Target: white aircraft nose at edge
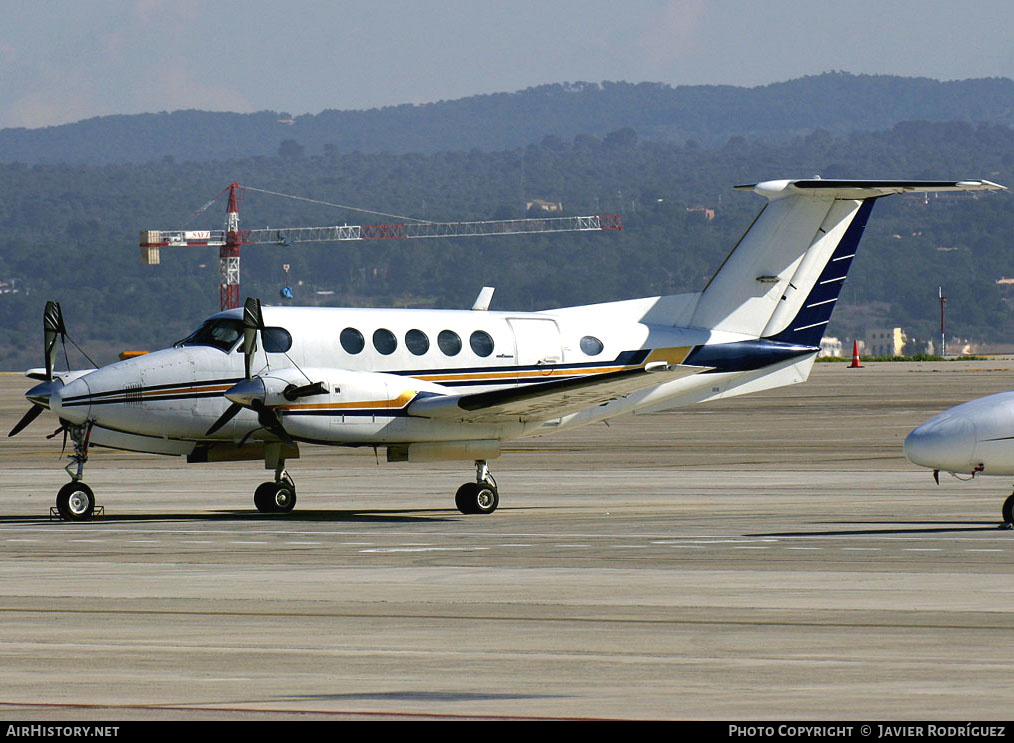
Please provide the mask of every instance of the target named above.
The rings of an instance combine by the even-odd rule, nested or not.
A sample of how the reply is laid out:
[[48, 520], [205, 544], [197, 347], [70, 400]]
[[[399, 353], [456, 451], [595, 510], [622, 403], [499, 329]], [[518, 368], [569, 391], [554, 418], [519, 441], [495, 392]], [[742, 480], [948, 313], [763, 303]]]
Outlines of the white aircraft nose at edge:
[[990, 181], [774, 180], [737, 188], [765, 196], [767, 203], [703, 291], [533, 312], [488, 311], [488, 290], [471, 310], [435, 310], [267, 307], [250, 298], [243, 309], [218, 313], [173, 347], [92, 370], [54, 372], [57, 340], [67, 334], [59, 304], [48, 302], [44, 315], [46, 367], [27, 374], [42, 381], [25, 395], [33, 405], [9, 435], [15, 435], [46, 409], [56, 413], [75, 446], [66, 469], [72, 480], [57, 493], [57, 511], [67, 520], [86, 520], [94, 513], [95, 496], [81, 478], [90, 445], [185, 457], [188, 463], [262, 459], [275, 478], [257, 487], [253, 501], [260, 512], [283, 513], [293, 509], [297, 491], [284, 463], [299, 456], [299, 445], [385, 447], [388, 461], [473, 460], [477, 477], [459, 488], [454, 501], [461, 513], [493, 513], [500, 500], [489, 466], [505, 441], [574, 427], [629, 413], [652, 412], [806, 381], [875, 200], [903, 192], [1003, 190]]
[[[904, 444], [905, 457], [912, 463], [932, 469], [934, 478], [938, 483], [940, 471], [972, 477], [979, 475], [1014, 475], [1014, 391], [991, 395], [956, 406], [935, 416], [914, 429], [906, 438]], [[1001, 528], [1014, 528], [1014, 492], [1003, 502]]]

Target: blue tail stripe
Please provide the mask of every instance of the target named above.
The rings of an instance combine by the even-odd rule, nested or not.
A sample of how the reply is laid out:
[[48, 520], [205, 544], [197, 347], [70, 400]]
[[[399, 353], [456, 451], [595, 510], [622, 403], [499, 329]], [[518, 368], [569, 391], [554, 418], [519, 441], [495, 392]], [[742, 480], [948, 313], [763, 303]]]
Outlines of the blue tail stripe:
[[862, 202], [852, 222], [834, 251], [796, 316], [784, 330], [769, 339], [778, 341], [808, 346], [819, 346], [843, 286], [876, 198], [868, 198]]

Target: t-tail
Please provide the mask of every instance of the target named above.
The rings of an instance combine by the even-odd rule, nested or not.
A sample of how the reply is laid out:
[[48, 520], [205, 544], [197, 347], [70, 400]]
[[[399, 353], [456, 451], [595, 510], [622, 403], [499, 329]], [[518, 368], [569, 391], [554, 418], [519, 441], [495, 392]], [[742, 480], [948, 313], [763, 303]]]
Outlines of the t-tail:
[[766, 341], [773, 345], [818, 348], [850, 268], [875, 201], [886, 195], [914, 192], [1003, 190], [1003, 186], [987, 181], [826, 180], [817, 178], [806, 180], [778, 180], [736, 187], [740, 190], [751, 190], [769, 199], [766, 205], [699, 297], [690, 323], [692, 327], [732, 333]]

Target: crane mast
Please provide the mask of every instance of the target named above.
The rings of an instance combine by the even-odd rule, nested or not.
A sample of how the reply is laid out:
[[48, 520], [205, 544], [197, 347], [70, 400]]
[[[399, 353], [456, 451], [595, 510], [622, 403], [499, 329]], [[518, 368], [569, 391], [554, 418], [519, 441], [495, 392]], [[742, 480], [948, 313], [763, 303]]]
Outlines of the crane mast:
[[226, 225], [224, 230], [145, 230], [140, 233], [141, 261], [148, 265], [159, 265], [161, 247], [219, 247], [219, 283], [220, 305], [222, 310], [240, 307], [240, 247], [246, 245], [287, 245], [299, 242], [330, 242], [486, 236], [583, 231], [623, 230], [619, 215], [535, 218], [457, 222], [432, 222], [422, 221], [386, 224], [239, 230], [239, 184], [233, 183], [229, 188]]

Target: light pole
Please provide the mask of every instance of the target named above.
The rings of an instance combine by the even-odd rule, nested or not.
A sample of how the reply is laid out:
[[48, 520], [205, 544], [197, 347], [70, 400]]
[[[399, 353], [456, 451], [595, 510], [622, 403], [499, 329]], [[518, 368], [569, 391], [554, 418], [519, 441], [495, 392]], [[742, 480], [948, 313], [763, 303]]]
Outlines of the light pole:
[[942, 287], [938, 287], [938, 294], [940, 305], [940, 338], [941, 336], [940, 353], [941, 356], [946, 356], [945, 320], [945, 305], [947, 298], [942, 293]]

